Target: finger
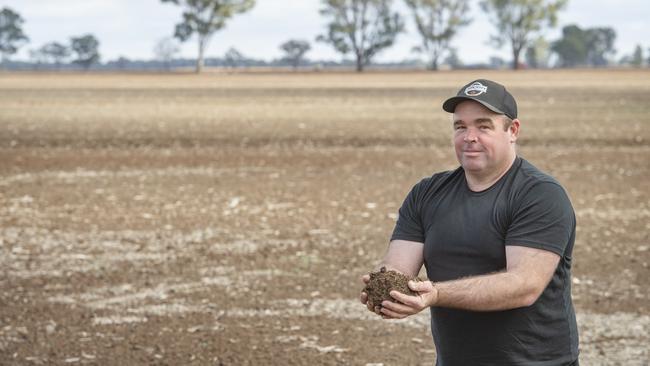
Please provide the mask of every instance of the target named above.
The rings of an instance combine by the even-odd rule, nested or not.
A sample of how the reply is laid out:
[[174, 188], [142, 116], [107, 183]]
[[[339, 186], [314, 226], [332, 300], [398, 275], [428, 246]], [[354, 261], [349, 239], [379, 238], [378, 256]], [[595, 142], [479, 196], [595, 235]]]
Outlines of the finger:
[[361, 277], [361, 280], [364, 285], [369, 283], [370, 279], [370, 276], [367, 274], [366, 274]]
[[360, 296], [360, 300], [362, 304], [366, 304], [368, 299], [367, 294], [365, 292], [361, 292]]
[[414, 296], [410, 296], [397, 291], [393, 291], [389, 294], [397, 301], [403, 304], [412, 308], [419, 308], [421, 309], [425, 307], [422, 297], [418, 295]]
[[382, 315], [381, 308], [380, 306], [374, 306], [374, 309], [373, 309], [376, 314], [378, 315]]
[[385, 301], [383, 302], [382, 303], [382, 309], [385, 308], [393, 312], [406, 315], [411, 315], [417, 313], [416, 309], [413, 309], [412, 307], [399, 303], [389, 301]]
[[432, 290], [432, 283], [429, 281], [409, 281], [408, 284], [409, 288], [414, 291], [419, 292], [428, 292]]
[[368, 310], [373, 312], [374, 314], [375, 312], [375, 305], [371, 302], [373, 301], [368, 300], [366, 303], [366, 308], [367, 306]]
[[394, 290], [389, 293], [392, 298], [396, 300], [396, 301], [407, 305], [411, 305], [414, 301], [417, 301], [417, 296], [410, 296], [395, 290]]
[[410, 314], [405, 314], [399, 313], [387, 308], [383, 307], [382, 307], [381, 311], [382, 313], [382, 317], [390, 319], [402, 319], [408, 316]]

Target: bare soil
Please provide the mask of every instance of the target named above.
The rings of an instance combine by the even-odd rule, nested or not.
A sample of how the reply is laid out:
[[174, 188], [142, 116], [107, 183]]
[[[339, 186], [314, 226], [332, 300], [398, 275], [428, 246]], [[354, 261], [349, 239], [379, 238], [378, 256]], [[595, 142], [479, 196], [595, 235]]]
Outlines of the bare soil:
[[572, 200], [578, 221], [573, 270], [573, 290], [581, 337], [581, 363], [587, 365], [649, 365], [650, 304], [648, 286], [650, 255], [650, 73], [646, 71], [574, 71], [551, 72], [464, 72], [369, 74], [224, 74], [186, 75], [0, 74], [0, 364], [5, 365], [267, 365], [405, 365], [434, 364], [436, 356], [426, 312], [402, 321], [387, 321], [373, 315], [358, 301], [362, 275], [375, 267], [385, 251], [402, 199], [420, 178], [458, 166], [451, 145], [449, 116], [440, 110], [440, 102], [469, 80], [482, 76], [507, 83], [520, 102], [522, 125], [519, 154], [563, 183]]
[[386, 270], [386, 267], [381, 267], [378, 271], [369, 273], [370, 279], [364, 290], [368, 297], [369, 304], [374, 307], [381, 307], [382, 302], [386, 300], [391, 301], [395, 301], [390, 294], [391, 291], [395, 290], [405, 294], [413, 296], [417, 294], [410, 289], [408, 285], [408, 281], [413, 280], [420, 280], [416, 277], [410, 278], [402, 273], [392, 270]]

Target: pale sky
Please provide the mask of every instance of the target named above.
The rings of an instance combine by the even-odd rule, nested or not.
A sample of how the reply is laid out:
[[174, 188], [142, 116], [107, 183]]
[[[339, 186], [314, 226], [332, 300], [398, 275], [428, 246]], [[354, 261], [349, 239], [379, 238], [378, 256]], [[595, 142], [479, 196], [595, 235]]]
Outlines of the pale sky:
[[[20, 13], [25, 21], [23, 28], [30, 40], [13, 58], [27, 60], [28, 51], [51, 41], [67, 43], [70, 37], [91, 33], [99, 39], [102, 62], [124, 56], [133, 59], [152, 59], [154, 45], [162, 38], [173, 35], [174, 26], [181, 18], [181, 7], [155, 0], [0, 0], [0, 8], [7, 6]], [[315, 41], [315, 37], [324, 32], [326, 21], [318, 12], [321, 7], [321, 0], [257, 0], [256, 6], [247, 13], [238, 15], [231, 19], [226, 28], [215, 34], [206, 52], [206, 57], [220, 57], [231, 47], [235, 47], [246, 56], [269, 61], [282, 56], [279, 45], [290, 38], [304, 39], [312, 42], [312, 49], [306, 56], [311, 59], [332, 60], [339, 61], [342, 57], [328, 45]], [[650, 0], [569, 0], [569, 6], [559, 14], [559, 24], [557, 28], [544, 33], [548, 40], [558, 39], [562, 25], [576, 24], [582, 27], [611, 26], [617, 31], [616, 58], [632, 53], [637, 44], [642, 45], [646, 56], [650, 47]], [[476, 1], [472, 1], [471, 16], [474, 22], [461, 30], [458, 36], [452, 41], [464, 63], [487, 62], [491, 56], [499, 56], [511, 60], [509, 49], [505, 46], [500, 51], [487, 44], [490, 35], [495, 29]], [[394, 7], [406, 17], [407, 33], [400, 35], [394, 46], [377, 55], [376, 61], [400, 61], [407, 58], [421, 57], [411, 51], [419, 42], [419, 37], [412, 23], [408, 10], [401, 1], [397, 0]], [[193, 38], [182, 45], [180, 57], [196, 58], [197, 46]]]

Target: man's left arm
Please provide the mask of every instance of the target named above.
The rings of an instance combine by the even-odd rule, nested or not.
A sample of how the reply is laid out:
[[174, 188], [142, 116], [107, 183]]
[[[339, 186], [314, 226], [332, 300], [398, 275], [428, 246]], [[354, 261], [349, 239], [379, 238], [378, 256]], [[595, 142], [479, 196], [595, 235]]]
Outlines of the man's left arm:
[[546, 250], [522, 246], [510, 245], [506, 248], [507, 267], [504, 272], [468, 277], [456, 280], [433, 283], [428, 281], [420, 282], [410, 282], [409, 287], [420, 294], [416, 296], [408, 296], [393, 290], [390, 295], [398, 302], [384, 301], [381, 311], [386, 317], [399, 319], [417, 313], [430, 306], [447, 307], [475, 311], [495, 311], [512, 309], [532, 305], [546, 288], [556, 269], [560, 259], [558, 254]]
[[382, 311], [387, 317], [400, 318], [414, 314], [430, 306], [448, 307], [476, 311], [495, 311], [512, 309], [532, 305], [548, 285], [575, 231], [575, 218], [571, 204], [563, 188], [557, 184], [547, 181], [533, 186], [520, 198], [519, 203], [513, 212], [513, 220], [510, 224], [505, 239], [506, 269], [500, 272], [457, 279], [433, 284], [429, 281], [409, 284], [411, 288], [420, 294], [416, 296], [407, 296], [394, 291], [390, 293], [397, 302], [387, 302], [382, 305]]

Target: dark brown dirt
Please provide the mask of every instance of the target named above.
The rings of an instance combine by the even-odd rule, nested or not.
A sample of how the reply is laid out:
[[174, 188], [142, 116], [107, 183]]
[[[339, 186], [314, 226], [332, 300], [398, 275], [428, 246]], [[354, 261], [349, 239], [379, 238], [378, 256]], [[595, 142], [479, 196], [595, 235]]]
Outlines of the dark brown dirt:
[[368, 295], [368, 300], [372, 305], [381, 307], [381, 303], [386, 300], [395, 301], [390, 295], [391, 291], [395, 290], [408, 295], [416, 295], [417, 293], [411, 290], [408, 286], [408, 281], [413, 280], [420, 281], [420, 279], [416, 277], [410, 277], [393, 270], [387, 270], [383, 266], [379, 271], [370, 273], [370, 280], [364, 290]]
[[481, 76], [511, 85], [522, 105], [521, 156], [561, 181], [572, 199], [578, 223], [574, 253], [572, 290], [580, 332], [582, 365], [650, 365], [650, 296], [647, 289], [650, 276], [650, 164], [650, 98], [649, 69], [633, 71], [502, 72], [476, 75], [474, 71], [407, 74], [258, 76], [250, 75], [184, 75], [0, 74], [0, 365], [413, 365], [435, 365], [436, 357], [427, 310], [398, 322], [380, 319], [359, 302], [359, 277], [373, 268], [385, 252], [402, 200], [417, 181], [436, 172], [456, 168], [448, 117], [435, 106], [466, 81]]

